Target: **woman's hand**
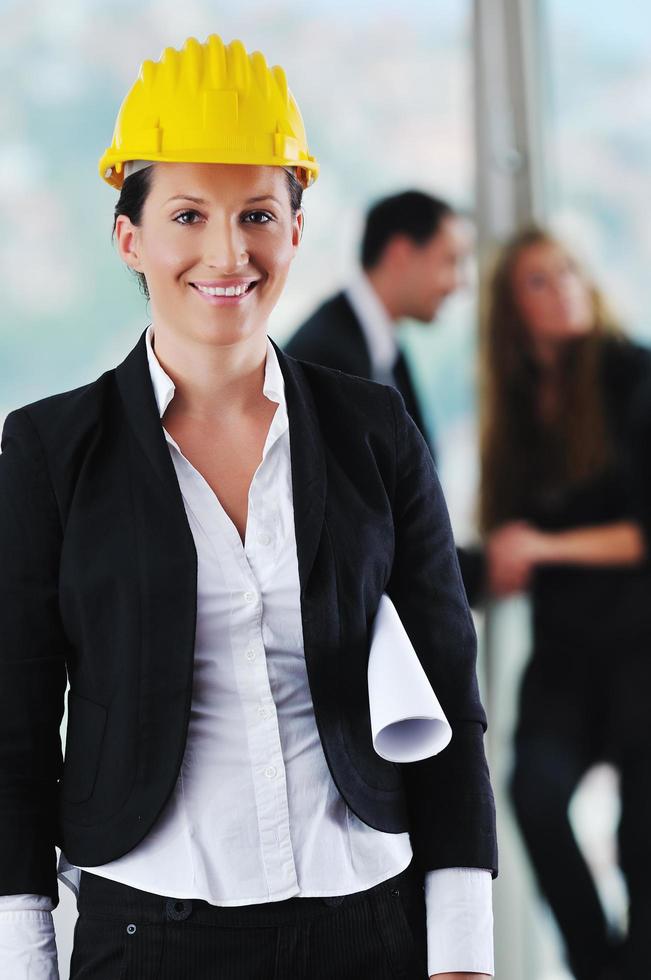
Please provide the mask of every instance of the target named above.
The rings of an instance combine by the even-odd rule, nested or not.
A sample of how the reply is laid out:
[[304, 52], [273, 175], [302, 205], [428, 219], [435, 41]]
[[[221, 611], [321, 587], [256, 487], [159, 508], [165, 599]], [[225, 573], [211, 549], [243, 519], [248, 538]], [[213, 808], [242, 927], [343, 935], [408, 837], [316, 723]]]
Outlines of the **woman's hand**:
[[551, 536], [522, 521], [506, 523], [490, 534], [486, 546], [489, 588], [494, 595], [501, 597], [523, 591], [528, 587], [533, 570], [538, 563], [549, 560]]

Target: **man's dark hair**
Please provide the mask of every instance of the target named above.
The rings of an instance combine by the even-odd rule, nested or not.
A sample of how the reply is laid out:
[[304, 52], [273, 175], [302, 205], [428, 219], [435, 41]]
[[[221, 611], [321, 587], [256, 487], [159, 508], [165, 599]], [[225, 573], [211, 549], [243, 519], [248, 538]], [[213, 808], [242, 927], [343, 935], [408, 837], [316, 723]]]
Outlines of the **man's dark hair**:
[[405, 236], [418, 245], [422, 245], [437, 233], [443, 220], [455, 214], [452, 207], [444, 201], [420, 191], [410, 190], [377, 201], [368, 212], [361, 248], [361, 265], [367, 271], [378, 264], [387, 245], [397, 235]]
[[[130, 218], [131, 222], [137, 226], [141, 223], [144, 204], [151, 188], [151, 181], [152, 167], [146, 167], [132, 174], [124, 180], [119, 197], [114, 209], [114, 216], [112, 236], [114, 236], [118, 216], [123, 214]], [[301, 209], [303, 188], [293, 171], [285, 170], [290, 202], [290, 206], [293, 216]], [[148, 299], [149, 293], [146, 278], [143, 273], [136, 271], [135, 273], [141, 290]]]

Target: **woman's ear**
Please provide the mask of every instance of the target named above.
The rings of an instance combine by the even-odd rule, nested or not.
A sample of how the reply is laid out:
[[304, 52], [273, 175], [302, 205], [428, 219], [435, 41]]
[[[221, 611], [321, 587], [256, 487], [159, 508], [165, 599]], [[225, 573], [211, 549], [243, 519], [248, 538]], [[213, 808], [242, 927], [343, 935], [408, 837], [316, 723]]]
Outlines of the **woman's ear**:
[[119, 255], [126, 264], [135, 271], [143, 272], [139, 251], [140, 243], [140, 229], [132, 223], [129, 217], [125, 215], [119, 215], [116, 220], [115, 233]]
[[304, 228], [304, 212], [302, 208], [300, 208], [293, 217], [292, 228], [292, 242], [294, 249], [298, 249], [299, 246], [302, 239]]

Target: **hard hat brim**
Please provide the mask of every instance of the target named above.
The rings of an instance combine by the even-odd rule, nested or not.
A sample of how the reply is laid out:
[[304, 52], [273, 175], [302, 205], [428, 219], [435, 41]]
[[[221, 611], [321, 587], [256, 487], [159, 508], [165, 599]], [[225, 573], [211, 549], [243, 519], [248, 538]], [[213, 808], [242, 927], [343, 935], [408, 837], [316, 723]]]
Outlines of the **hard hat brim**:
[[[127, 159], [145, 159], [155, 163], [213, 163], [261, 166], [276, 166], [284, 168], [296, 168], [297, 178], [304, 188], [313, 184], [319, 173], [318, 163], [314, 159], [297, 160], [275, 157], [260, 157], [260, 159], [251, 159], [250, 155], [245, 159], [236, 152], [220, 154], [218, 160], [214, 153], [183, 151], [185, 152], [168, 155], [159, 155], [154, 158], [151, 154], [144, 153], [140, 156], [136, 151]], [[98, 163], [99, 176], [109, 185], [120, 190], [124, 181], [124, 169], [125, 157], [108, 149]]]

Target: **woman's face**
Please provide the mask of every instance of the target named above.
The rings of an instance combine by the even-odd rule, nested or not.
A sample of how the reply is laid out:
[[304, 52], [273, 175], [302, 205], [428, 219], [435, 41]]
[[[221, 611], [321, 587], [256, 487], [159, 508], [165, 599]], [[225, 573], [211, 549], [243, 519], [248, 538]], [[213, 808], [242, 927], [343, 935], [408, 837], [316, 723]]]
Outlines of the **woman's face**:
[[164, 323], [172, 332], [219, 345], [231, 345], [266, 328], [267, 320], [280, 295], [299, 244], [303, 217], [301, 212], [292, 216], [286, 174], [281, 167], [225, 164], [163, 163], [154, 164], [150, 190], [144, 205], [140, 226], [134, 226], [128, 217], [119, 216], [116, 226], [118, 247], [123, 260], [146, 276], [154, 324]]
[[534, 345], [554, 346], [585, 334], [592, 330], [594, 319], [593, 303], [588, 287], [571, 260], [560, 248], [551, 243], [542, 242], [524, 247], [516, 259], [512, 275], [512, 285], [515, 302], [531, 339]]

